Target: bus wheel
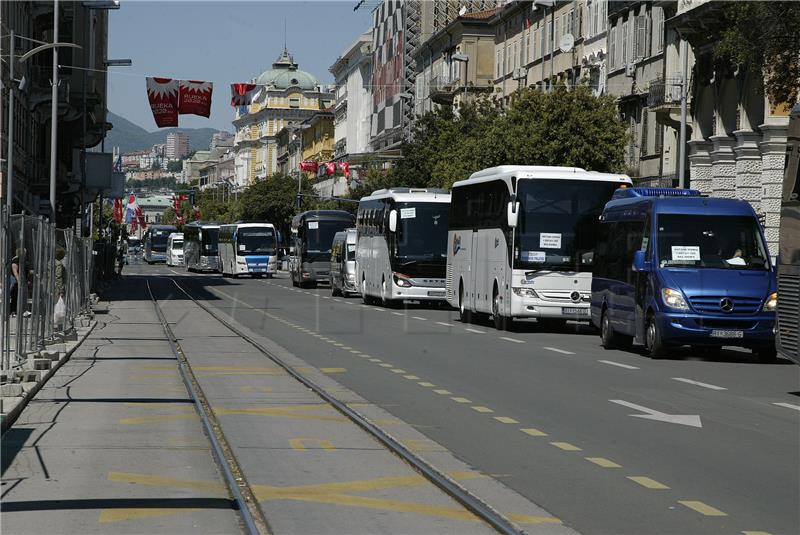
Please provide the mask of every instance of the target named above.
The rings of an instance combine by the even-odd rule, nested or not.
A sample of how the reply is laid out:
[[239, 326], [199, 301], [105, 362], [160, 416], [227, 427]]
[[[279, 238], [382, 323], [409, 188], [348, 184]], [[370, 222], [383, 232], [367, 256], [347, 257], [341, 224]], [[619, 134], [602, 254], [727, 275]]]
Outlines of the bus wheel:
[[463, 323], [468, 324], [472, 322], [472, 315], [470, 310], [466, 306], [464, 298], [463, 286], [461, 284], [459, 287], [459, 311], [460, 321]]
[[501, 315], [500, 310], [500, 299], [499, 292], [495, 289], [494, 295], [492, 303], [492, 309], [493, 323], [496, 330], [500, 331], [508, 329], [510, 325], [509, 319]]
[[662, 340], [660, 331], [655, 317], [651, 314], [649, 317], [645, 333], [646, 345], [649, 355], [653, 359], [659, 359], [665, 357], [667, 352], [667, 349]]
[[613, 330], [610, 324], [609, 316], [605, 308], [602, 313], [600, 329], [601, 344], [603, 348], [607, 350], [616, 349], [616, 339], [615, 341]]

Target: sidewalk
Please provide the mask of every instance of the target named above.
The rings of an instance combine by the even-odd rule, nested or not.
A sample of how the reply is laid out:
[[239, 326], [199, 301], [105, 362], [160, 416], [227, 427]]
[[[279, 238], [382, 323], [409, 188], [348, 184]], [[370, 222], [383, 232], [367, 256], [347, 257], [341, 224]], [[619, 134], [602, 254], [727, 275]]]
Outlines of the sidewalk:
[[[167, 279], [129, 277], [115, 286], [109, 297], [109, 311], [75, 355], [37, 395], [3, 439], [3, 528], [8, 533], [240, 533], [238, 521], [208, 447], [144, 285], [148, 279], [247, 478], [274, 533], [342, 534], [347, 533], [494, 533], [491, 529], [255, 349], [179, 293]], [[555, 518], [486, 475], [476, 472], [409, 426], [335, 383], [335, 369], [317, 370], [258, 334], [247, 332], [266, 347], [408, 445], [424, 452], [425, 458], [531, 533], [573, 533]]]

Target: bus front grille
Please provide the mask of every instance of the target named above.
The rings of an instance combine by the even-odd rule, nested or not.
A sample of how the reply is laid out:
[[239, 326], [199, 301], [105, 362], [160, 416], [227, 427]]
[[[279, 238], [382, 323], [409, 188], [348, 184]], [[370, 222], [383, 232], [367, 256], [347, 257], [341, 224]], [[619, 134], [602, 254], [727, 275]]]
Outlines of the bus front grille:
[[800, 328], [800, 275], [794, 275], [783, 273], [778, 277], [778, 332], [782, 348], [787, 352], [791, 354], [797, 354], [798, 348], [798, 328]]

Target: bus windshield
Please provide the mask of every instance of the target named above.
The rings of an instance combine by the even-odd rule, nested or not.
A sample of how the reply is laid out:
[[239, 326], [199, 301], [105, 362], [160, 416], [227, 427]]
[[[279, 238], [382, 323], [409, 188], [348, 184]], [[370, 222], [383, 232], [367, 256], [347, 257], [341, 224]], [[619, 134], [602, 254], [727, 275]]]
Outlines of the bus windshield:
[[276, 242], [275, 231], [271, 228], [246, 227], [237, 229], [237, 239], [238, 249], [237, 254], [242, 255], [275, 255]]
[[744, 216], [663, 214], [658, 216], [657, 225], [658, 260], [660, 267], [682, 267], [751, 270], [761, 270], [770, 269], [765, 247], [760, 234], [757, 221], [752, 217]]
[[219, 228], [202, 228], [202, 250], [201, 255], [206, 256], [217, 256], [218, 252], [218, 246]]
[[151, 250], [156, 251], [165, 252], [167, 247], [167, 243], [168, 237], [173, 230], [163, 230], [157, 229], [152, 231], [150, 236]]
[[183, 249], [183, 240], [173, 240], [172, 245], [172, 249], [174, 250], [178, 250]]
[[313, 221], [306, 221], [305, 236], [305, 252], [307, 256], [323, 260], [329, 256], [335, 234], [343, 230], [353, 223], [349, 221], [341, 220], [331, 220]]
[[398, 216], [395, 257], [399, 259], [401, 264], [422, 261], [429, 263], [446, 264], [449, 211], [450, 207], [449, 203], [397, 203], [396, 209]]
[[516, 234], [515, 268], [588, 272], [592, 271], [593, 253], [599, 230], [598, 219], [605, 205], [620, 184], [613, 182], [582, 180], [546, 180], [519, 180], [517, 196], [521, 206]]

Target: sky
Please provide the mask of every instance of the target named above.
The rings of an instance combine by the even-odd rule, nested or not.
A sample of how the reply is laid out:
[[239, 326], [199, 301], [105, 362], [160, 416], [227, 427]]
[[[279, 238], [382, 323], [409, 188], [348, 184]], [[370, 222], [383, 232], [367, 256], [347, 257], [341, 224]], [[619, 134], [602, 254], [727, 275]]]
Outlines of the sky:
[[208, 127], [232, 131], [233, 110], [230, 106], [230, 83], [247, 82], [269, 68], [282, 51], [284, 44], [284, 20], [286, 24], [286, 43], [300, 69], [310, 72], [323, 83], [334, 83], [328, 69], [340, 54], [364, 32], [371, 28], [373, 0], [354, 12], [358, 0], [336, 1], [260, 1], [240, 2], [218, 1], [164, 1], [122, 0], [120, 9], [109, 12], [109, 59], [133, 59], [132, 67], [111, 67], [108, 79], [108, 109], [151, 132], [157, 129], [148, 104], [145, 83], [145, 76], [211, 81], [214, 85], [211, 118], [188, 115], [179, 116], [180, 126], [191, 128]]

